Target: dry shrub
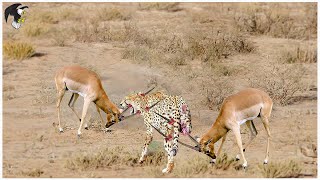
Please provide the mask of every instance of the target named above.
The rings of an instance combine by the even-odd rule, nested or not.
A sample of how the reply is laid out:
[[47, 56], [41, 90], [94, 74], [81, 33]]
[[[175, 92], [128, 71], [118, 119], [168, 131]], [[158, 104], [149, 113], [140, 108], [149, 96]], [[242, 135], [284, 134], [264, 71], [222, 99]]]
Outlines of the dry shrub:
[[129, 11], [125, 9], [121, 9], [116, 7], [111, 7], [113, 8], [102, 8], [98, 13], [98, 17], [99, 21], [106, 21], [123, 20], [125, 21], [131, 19], [132, 16], [130, 11]]
[[10, 42], [4, 42], [3, 47], [4, 56], [9, 59], [23, 60], [24, 59], [29, 58], [33, 56], [35, 52], [35, 50], [31, 44], [20, 42], [14, 42], [8, 41]]
[[264, 178], [298, 178], [302, 170], [302, 168], [295, 162], [291, 160], [292, 161], [281, 163], [270, 163], [266, 165], [259, 165], [259, 167]]
[[[118, 148], [111, 149], [105, 148], [107, 149], [101, 150], [97, 153], [93, 154], [88, 154], [86, 153], [82, 154], [78, 154], [78, 155], [71, 158], [66, 161], [65, 166], [66, 168], [74, 170], [81, 169], [79, 170], [93, 169], [97, 169], [103, 167], [107, 167], [115, 165], [125, 165], [130, 166], [141, 165], [138, 163], [139, 159], [139, 154], [126, 151], [121, 147], [116, 147]], [[156, 166], [163, 163], [165, 160], [165, 154], [162, 152], [157, 152], [149, 155], [144, 163], [147, 166]]]
[[[248, 32], [252, 34], [262, 34], [269, 35], [273, 37], [282, 38], [286, 38], [301, 39], [310, 38], [310, 34], [316, 34], [316, 25], [317, 23], [315, 19], [317, 17], [316, 10], [316, 4], [310, 5], [310, 7], [305, 9], [305, 13], [300, 15], [301, 19], [299, 19], [290, 14], [289, 7], [282, 6], [278, 4], [270, 4], [268, 9], [258, 5], [256, 6], [249, 5], [240, 12], [235, 14], [234, 19], [235, 24], [237, 28], [241, 31]], [[303, 22], [308, 18], [307, 22]]]
[[180, 11], [183, 9], [179, 7], [179, 3], [177, 2], [153, 2], [151, 3], [139, 3], [139, 10], [159, 10], [163, 11], [174, 12]]
[[233, 93], [233, 87], [226, 81], [220, 78], [221, 79], [215, 79], [211, 78], [213, 79], [203, 82], [202, 83], [202, 94], [206, 95], [205, 96], [204, 102], [207, 107], [212, 110], [220, 110], [222, 104], [225, 98]]
[[317, 61], [317, 49], [310, 49], [304, 50], [303, 48], [299, 47], [298, 47], [293, 50], [284, 52], [283, 53], [281, 57], [280, 56], [280, 61], [286, 63], [316, 63]]
[[291, 104], [295, 95], [300, 92], [306, 89], [303, 83], [302, 78], [306, 70], [300, 66], [292, 66], [285, 68], [278, 66], [274, 66], [272, 70], [266, 72], [266, 70], [261, 71], [257, 71], [254, 78], [249, 79], [250, 86], [253, 87], [259, 88], [267, 92], [275, 103], [283, 106]]
[[186, 50], [189, 54], [192, 59], [200, 59], [204, 62], [214, 63], [219, 61], [223, 58], [227, 58], [228, 56], [233, 55], [237, 53], [248, 53], [253, 51], [254, 49], [253, 43], [242, 36], [231, 32], [223, 33], [218, 30], [217, 34], [211, 34], [207, 35], [195, 34], [188, 37], [187, 36], [188, 46]]

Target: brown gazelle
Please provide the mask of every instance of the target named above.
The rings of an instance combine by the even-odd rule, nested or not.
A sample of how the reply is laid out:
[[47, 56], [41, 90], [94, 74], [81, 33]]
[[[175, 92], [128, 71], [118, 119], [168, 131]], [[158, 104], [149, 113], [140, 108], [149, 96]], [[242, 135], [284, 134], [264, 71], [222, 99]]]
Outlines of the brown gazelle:
[[[58, 95], [57, 102], [57, 106], [59, 126], [59, 132], [64, 132], [61, 126], [60, 115], [60, 107], [61, 101], [65, 93], [65, 91], [69, 91], [73, 93], [70, 100], [68, 105], [79, 119], [80, 121], [80, 126], [78, 130], [78, 136], [80, 137], [83, 124], [85, 120], [86, 114], [90, 103], [94, 102], [100, 117], [102, 125], [104, 125], [102, 115], [101, 117], [100, 109], [106, 113], [107, 117], [107, 123], [111, 123], [111, 118], [113, 114], [115, 121], [119, 122], [118, 115], [120, 114], [120, 110], [114, 103], [110, 101], [105, 91], [104, 90], [99, 77], [95, 72], [91, 71], [80, 66], [66, 66], [56, 72], [55, 79], [56, 86]], [[80, 94], [84, 98], [84, 102], [82, 114], [81, 119], [74, 109], [74, 105]]]
[[[212, 126], [207, 133], [206, 133], [198, 140], [200, 145], [200, 151], [210, 155], [212, 157], [211, 162], [215, 162], [214, 144], [222, 137], [222, 141], [217, 153], [217, 157], [219, 155], [224, 142], [226, 138], [227, 133], [230, 129], [234, 133], [243, 161], [242, 167], [247, 167], [247, 162], [244, 156], [244, 151], [252, 141], [257, 134], [255, 127], [252, 120], [256, 118], [256, 117], [260, 117], [268, 135], [267, 139], [266, 156], [264, 160], [264, 164], [268, 163], [269, 153], [269, 144], [270, 138], [269, 119], [273, 104], [271, 99], [268, 94], [262, 91], [257, 89], [250, 88], [241, 91], [237, 93], [226, 98], [223, 103], [219, 114], [216, 120]], [[240, 125], [245, 123], [250, 131], [250, 140], [243, 149], [242, 142], [240, 132]]]

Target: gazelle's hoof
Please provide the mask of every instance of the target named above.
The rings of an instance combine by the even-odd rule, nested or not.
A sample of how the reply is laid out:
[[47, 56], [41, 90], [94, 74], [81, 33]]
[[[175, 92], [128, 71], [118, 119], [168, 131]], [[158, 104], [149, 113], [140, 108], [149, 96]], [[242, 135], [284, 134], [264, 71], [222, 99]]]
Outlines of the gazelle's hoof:
[[81, 134], [77, 134], [77, 138], [80, 139], [81, 138]]
[[235, 160], [238, 161], [240, 160], [240, 156], [238, 155], [236, 155]]
[[242, 164], [243, 169], [246, 170], [247, 166], [247, 163], [243, 163], [245, 164]]
[[139, 164], [143, 164], [144, 162], [144, 160], [139, 160]]
[[216, 159], [211, 159], [210, 162], [210, 164], [215, 164], [216, 163]]
[[86, 127], [83, 129], [87, 130], [90, 128]]
[[105, 132], [110, 132], [113, 131], [109, 128], [105, 128]]
[[162, 170], [162, 173], [170, 173], [168, 169], [166, 168]]
[[60, 133], [65, 132], [62, 130], [64, 129], [60, 127], [59, 130]]
[[264, 160], [263, 164], [268, 164], [268, 160]]

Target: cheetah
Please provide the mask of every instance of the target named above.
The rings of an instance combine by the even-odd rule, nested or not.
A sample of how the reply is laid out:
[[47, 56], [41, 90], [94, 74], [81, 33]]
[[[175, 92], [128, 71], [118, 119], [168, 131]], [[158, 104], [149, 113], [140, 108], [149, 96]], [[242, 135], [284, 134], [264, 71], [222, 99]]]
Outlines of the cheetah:
[[[191, 120], [191, 114], [187, 104], [184, 99], [180, 96], [167, 95], [162, 92], [158, 91], [151, 94], [147, 95], [140, 93], [131, 94], [127, 96], [121, 101], [120, 105], [123, 108], [132, 107], [131, 115], [137, 113], [142, 115], [144, 119], [144, 123], [147, 129], [146, 135], [145, 142], [143, 146], [141, 156], [139, 162], [141, 164], [145, 160], [149, 145], [153, 139], [152, 130], [152, 126], [157, 129], [166, 136], [164, 139], [164, 147], [167, 153], [168, 159], [167, 167], [162, 170], [163, 173], [169, 173], [173, 170], [174, 164], [174, 156], [176, 156], [178, 149], [178, 143], [179, 133], [186, 135], [190, 134], [192, 129]], [[171, 120], [169, 122], [165, 119], [158, 115], [159, 114]], [[150, 109], [155, 103], [156, 105]]]

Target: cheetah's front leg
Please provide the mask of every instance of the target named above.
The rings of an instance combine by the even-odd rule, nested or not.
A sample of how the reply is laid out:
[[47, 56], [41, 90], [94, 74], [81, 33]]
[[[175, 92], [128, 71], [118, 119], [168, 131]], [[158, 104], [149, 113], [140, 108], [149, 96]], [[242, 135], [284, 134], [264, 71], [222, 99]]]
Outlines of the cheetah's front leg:
[[147, 128], [147, 133], [144, 146], [143, 145], [141, 156], [139, 160], [139, 162], [140, 164], [144, 162], [145, 160], [146, 155], [148, 150], [148, 147], [151, 142], [153, 138], [152, 134], [152, 130], [151, 126], [150, 126], [146, 124]]
[[164, 139], [164, 145], [166, 150], [168, 154], [168, 160], [167, 167], [161, 171], [164, 173], [169, 173], [173, 170], [174, 166], [174, 156], [176, 156], [178, 149], [178, 145], [179, 131], [179, 127], [177, 123], [175, 123], [173, 129], [174, 129], [173, 138], [173, 140], [170, 136]]
[[174, 155], [172, 146], [173, 142], [172, 140], [168, 140], [168, 138], [165, 138], [164, 141], [164, 145], [165, 149], [167, 152], [168, 158], [168, 162], [166, 168], [165, 168], [161, 171], [164, 173], [169, 173], [173, 170], [174, 166]]

